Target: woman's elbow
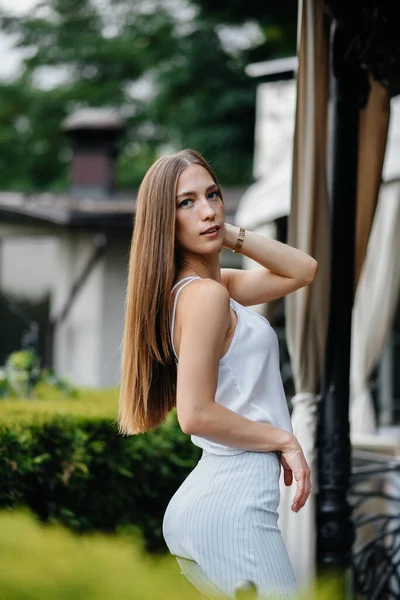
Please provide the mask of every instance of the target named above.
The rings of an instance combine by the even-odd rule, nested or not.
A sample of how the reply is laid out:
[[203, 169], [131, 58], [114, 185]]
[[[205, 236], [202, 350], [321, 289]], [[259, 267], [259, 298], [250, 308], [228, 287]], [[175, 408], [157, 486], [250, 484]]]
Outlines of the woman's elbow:
[[307, 285], [311, 284], [314, 280], [317, 274], [318, 270], [318, 263], [314, 258], [310, 257], [310, 259], [305, 279], [305, 285]]
[[186, 415], [182, 414], [178, 415], [178, 421], [182, 432], [188, 435], [201, 435], [203, 429], [202, 427], [204, 411], [197, 411], [196, 414], [191, 413]]
[[197, 429], [196, 424], [196, 420], [193, 414], [183, 414], [178, 412], [177, 415], [178, 421], [182, 432], [188, 435], [194, 435]]
[[193, 434], [193, 429], [191, 421], [183, 419], [179, 419], [178, 417], [178, 421], [181, 429], [184, 434], [191, 435]]

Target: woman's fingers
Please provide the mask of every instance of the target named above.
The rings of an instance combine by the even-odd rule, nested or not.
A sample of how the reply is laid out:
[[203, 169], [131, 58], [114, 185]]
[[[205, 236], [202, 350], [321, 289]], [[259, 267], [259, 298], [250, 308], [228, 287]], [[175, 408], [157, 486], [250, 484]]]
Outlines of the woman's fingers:
[[298, 479], [296, 476], [297, 484], [297, 488], [295, 497], [292, 506], [292, 510], [298, 512], [305, 504], [310, 494], [311, 490], [311, 472], [308, 466], [305, 470], [298, 474]]
[[[310, 495], [311, 487], [311, 472], [297, 439], [294, 436], [291, 442], [282, 452], [281, 457], [281, 461], [285, 470], [284, 475], [284, 481], [286, 485], [290, 485], [293, 475], [297, 484], [296, 493], [291, 507], [294, 512], [298, 512], [304, 505]], [[290, 479], [288, 473], [288, 472], [290, 472]]]
[[303, 504], [302, 505], [304, 494], [304, 488], [305, 484], [304, 479], [301, 475], [297, 480], [297, 488], [295, 497], [291, 507], [293, 511], [297, 512], [301, 508]]
[[286, 486], [291, 486], [293, 481], [293, 475], [291, 470], [289, 469], [284, 469], [284, 482]]

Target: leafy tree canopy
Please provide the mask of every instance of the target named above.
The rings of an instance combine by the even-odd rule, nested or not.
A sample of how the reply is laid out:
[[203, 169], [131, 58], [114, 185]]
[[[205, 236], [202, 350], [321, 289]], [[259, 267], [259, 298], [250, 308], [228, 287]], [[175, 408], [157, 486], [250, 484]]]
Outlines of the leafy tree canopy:
[[0, 83], [0, 185], [2, 189], [61, 189], [67, 185], [66, 166], [69, 156], [59, 126], [64, 116], [75, 108], [83, 106], [117, 106], [126, 118], [128, 126], [117, 168], [119, 186], [135, 187], [150, 164], [160, 152], [188, 147], [196, 148], [208, 158], [225, 184], [249, 183], [251, 176], [254, 131], [255, 82], [245, 75], [245, 65], [250, 61], [286, 55], [294, 52], [296, 16], [292, 0], [289, 12], [274, 4], [266, 6], [257, 0], [251, 0], [244, 6], [237, 0], [229, 4], [229, 10], [208, 0], [43, 0], [33, 12], [21, 18], [0, 12], [0, 25], [3, 31], [17, 36], [18, 46], [26, 51], [22, 73], [11, 83]]

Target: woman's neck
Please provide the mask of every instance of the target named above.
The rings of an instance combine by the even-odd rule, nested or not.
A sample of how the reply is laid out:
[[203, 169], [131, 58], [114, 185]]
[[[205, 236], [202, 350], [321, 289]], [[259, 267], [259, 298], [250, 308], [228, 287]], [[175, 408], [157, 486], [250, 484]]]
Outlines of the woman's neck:
[[219, 255], [214, 254], [207, 256], [198, 256], [194, 255], [183, 257], [178, 270], [178, 279], [190, 276], [197, 276], [203, 278], [209, 278], [219, 282], [221, 281], [221, 275]]

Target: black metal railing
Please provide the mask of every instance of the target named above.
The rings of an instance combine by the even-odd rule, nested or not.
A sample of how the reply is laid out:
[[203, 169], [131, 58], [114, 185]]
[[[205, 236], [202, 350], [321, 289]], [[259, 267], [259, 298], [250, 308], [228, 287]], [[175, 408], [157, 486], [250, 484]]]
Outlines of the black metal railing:
[[352, 564], [355, 598], [362, 600], [398, 600], [400, 596], [400, 460], [369, 452], [353, 451], [352, 481], [349, 499], [353, 509], [353, 520], [356, 536], [352, 554]]

